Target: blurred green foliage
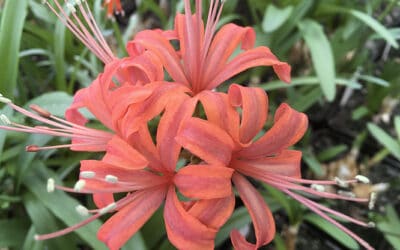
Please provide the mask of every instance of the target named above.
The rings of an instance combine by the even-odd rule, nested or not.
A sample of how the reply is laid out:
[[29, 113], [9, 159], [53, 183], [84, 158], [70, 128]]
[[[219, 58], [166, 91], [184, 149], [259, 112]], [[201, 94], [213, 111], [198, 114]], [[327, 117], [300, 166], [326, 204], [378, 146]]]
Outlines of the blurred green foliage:
[[[288, 85], [276, 80], [270, 69], [258, 68], [237, 76], [233, 81], [263, 87], [269, 94], [272, 110], [283, 101], [310, 115], [311, 124], [309, 133], [298, 147], [304, 152], [305, 176], [323, 176], [325, 171], [323, 164], [336, 159], [352, 148], [362, 152], [358, 160], [368, 164], [367, 174], [377, 164], [394, 156], [395, 171], [400, 172], [400, 123], [398, 101], [400, 94], [400, 54], [398, 49], [400, 37], [400, 1], [394, 0], [348, 1], [340, 0], [284, 0], [280, 1], [264, 0], [228, 0], [220, 23], [233, 22], [254, 27], [257, 33], [257, 45], [267, 45], [282, 60], [289, 62], [292, 66], [292, 84]], [[73, 208], [79, 203], [93, 204], [87, 197], [69, 195], [65, 193], [47, 194], [45, 188], [46, 179], [51, 176], [57, 178], [57, 182], [70, 186], [75, 182], [80, 160], [94, 155], [63, 150], [42, 152], [35, 154], [24, 152], [25, 145], [54, 143], [55, 138], [27, 135], [0, 130], [0, 248], [19, 249], [69, 249], [87, 246], [97, 249], [104, 249], [104, 245], [96, 239], [96, 230], [102, 223], [98, 220], [70, 235], [49, 241], [39, 242], [33, 240], [34, 234], [51, 232], [69, 226], [82, 220]], [[39, 0], [2, 0], [0, 4], [0, 56], [2, 63], [0, 70], [0, 93], [12, 98], [18, 105], [27, 105], [33, 102], [60, 116], [71, 102], [74, 91], [89, 84], [102, 69], [101, 63], [87, 51]], [[122, 56], [126, 53], [124, 45], [139, 29], [161, 27], [171, 29], [175, 12], [182, 10], [183, 2], [178, 0], [167, 1], [167, 8], [161, 7], [156, 0], [139, 1], [139, 7], [131, 0], [122, 1], [127, 8], [127, 16], [117, 18], [118, 22], [106, 19], [100, 0], [91, 1], [94, 15], [107, 39], [117, 54]], [[358, 249], [354, 241], [280, 193], [264, 186], [264, 195], [271, 208], [286, 219], [278, 221], [286, 224], [277, 226], [282, 230], [309, 225], [326, 232], [343, 248]], [[400, 249], [399, 214], [400, 202], [382, 209], [362, 213], [377, 223], [377, 229], [364, 230], [365, 235], [380, 235], [374, 242], [374, 237], [365, 238], [377, 247]], [[173, 249], [166, 239], [161, 213], [159, 211], [123, 249]], [[243, 207], [236, 210], [232, 217], [218, 234], [216, 245], [222, 249], [227, 246], [231, 228], [246, 228], [251, 220]], [[322, 149], [316, 145], [324, 138], [313, 139], [313, 135], [326, 127], [330, 127], [330, 144]], [[389, 183], [394, 190], [400, 190], [399, 176], [393, 176], [388, 180], [383, 180], [378, 176], [375, 180]], [[1, 112], [20, 122], [31, 122], [3, 107]], [[285, 249], [285, 238], [278, 233], [274, 243], [278, 249]], [[332, 123], [339, 110], [344, 112], [346, 120], [342, 120], [339, 127]], [[336, 133], [344, 127], [352, 130], [342, 141]], [[372, 149], [362, 150], [370, 144], [375, 145]]]

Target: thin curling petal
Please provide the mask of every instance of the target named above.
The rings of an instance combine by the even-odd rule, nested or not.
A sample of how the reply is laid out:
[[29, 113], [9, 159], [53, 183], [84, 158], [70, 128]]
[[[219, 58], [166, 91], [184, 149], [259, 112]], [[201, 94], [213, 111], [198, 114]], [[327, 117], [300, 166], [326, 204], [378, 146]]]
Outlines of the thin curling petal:
[[245, 148], [239, 152], [239, 156], [251, 159], [269, 156], [280, 153], [283, 150], [291, 146], [301, 139], [308, 127], [308, 120], [306, 115], [296, 111], [286, 104], [282, 104], [277, 110], [275, 115], [273, 127], [266, 132], [263, 136], [247, 148]]
[[199, 220], [187, 212], [178, 198], [175, 192], [174, 187], [170, 187], [168, 192], [164, 210], [164, 219], [168, 237], [170, 241], [176, 248], [180, 249], [203, 250], [210, 250], [214, 249], [214, 240], [217, 231], [200, 222]]
[[181, 149], [181, 145], [180, 145], [174, 140], [177, 134], [181, 124], [186, 118], [191, 117], [195, 109], [198, 100], [189, 97], [185, 95], [180, 95], [182, 96], [177, 96], [177, 98], [167, 106], [165, 111], [163, 114], [158, 126], [156, 139], [158, 151], [159, 151], [160, 159], [163, 163], [165, 167], [169, 168], [169, 171], [172, 172], [175, 170]]
[[159, 32], [151, 30], [146, 30], [138, 33], [135, 37], [136, 38], [127, 44], [127, 49], [130, 54], [135, 54], [144, 49], [148, 50], [152, 52], [158, 56], [166, 69], [174, 81], [189, 86], [189, 83], [186, 77], [180, 62], [180, 59], [177, 54], [175, 50], [167, 39]]
[[225, 165], [229, 163], [234, 145], [234, 144], [230, 136], [220, 128], [210, 122], [197, 118], [190, 118], [184, 122], [180, 130], [176, 139], [183, 147], [201, 159], [210, 164]]
[[[239, 44], [242, 43], [242, 49], [246, 49], [245, 50], [253, 48], [255, 41], [255, 33], [252, 27], [241, 27], [231, 23], [230, 23], [223, 26], [220, 31], [216, 34], [214, 38], [206, 58], [207, 64], [204, 72], [205, 82], [207, 82], [213, 78], [219, 72], [223, 69], [232, 55], [234, 51], [238, 48]], [[216, 57], [219, 60], [215, 60]]]
[[230, 217], [234, 209], [235, 203], [235, 197], [233, 191], [228, 197], [215, 199], [204, 199], [197, 201], [187, 210], [189, 214], [197, 218], [201, 222], [209, 227], [213, 228], [217, 230], [225, 224], [225, 223]]
[[232, 193], [231, 186], [231, 178], [233, 173], [233, 169], [225, 167], [214, 166], [204, 165], [190, 165], [183, 168], [178, 171], [174, 178], [174, 182], [180, 192], [185, 196], [189, 198], [202, 199], [207, 199], [222, 198], [228, 196]]
[[209, 91], [204, 91], [197, 95], [203, 107], [207, 117], [207, 120], [221, 128], [229, 134], [235, 142], [239, 142], [239, 128], [240, 118], [238, 113], [234, 107], [230, 103], [228, 97], [225, 93], [221, 93]]
[[294, 150], [284, 150], [279, 154], [274, 156], [262, 158], [252, 159], [236, 159], [231, 162], [229, 166], [246, 175], [254, 177], [259, 179], [263, 176], [267, 176], [271, 174], [276, 174], [296, 178], [301, 178], [301, 160], [302, 152]]
[[232, 84], [229, 89], [229, 99], [232, 106], [242, 108], [242, 113], [240, 129], [240, 139], [241, 143], [245, 144], [250, 142], [260, 131], [263, 127], [265, 123], [267, 118], [268, 108], [268, 99], [265, 91], [259, 88], [243, 87], [236, 84]]
[[159, 188], [155, 190], [148, 190], [135, 192], [134, 194], [130, 194], [130, 203], [124, 207], [104, 223], [102, 227], [99, 230], [97, 236], [102, 241], [108, 246], [110, 250], [116, 250], [121, 248], [143, 225], [158, 208], [161, 204], [165, 196], [166, 192], [165, 188]]
[[256, 48], [247, 50], [243, 52], [238, 55], [228, 63], [225, 66], [215, 77], [208, 82], [207, 89], [213, 89], [221, 83], [238, 74], [248, 69], [259, 66], [272, 66], [275, 72], [281, 80], [286, 82], [290, 82], [290, 73], [291, 67], [287, 63], [279, 61], [269, 48], [265, 47], [256, 47]]
[[148, 165], [148, 161], [136, 150], [124, 140], [117, 136], [115, 136], [108, 142], [106, 153], [102, 160], [107, 163], [123, 168], [135, 170], [140, 169], [144, 169]]
[[96, 207], [101, 208], [105, 207], [110, 204], [114, 203], [115, 201], [113, 194], [114, 193], [96, 193], [98, 194], [93, 194], [93, 200], [96, 206]]
[[[80, 171], [91, 171], [96, 174], [96, 178], [86, 179], [85, 189], [94, 190], [105, 192], [114, 190], [122, 192], [125, 190], [139, 190], [153, 187], [159, 185], [165, 184], [165, 180], [163, 177], [145, 170], [133, 170], [105, 163], [101, 161], [93, 160], [82, 160]], [[121, 187], [114, 184], [106, 181], [106, 176], [113, 176], [117, 177], [119, 182], [126, 184], [128, 184]]]
[[251, 184], [246, 178], [239, 174], [234, 174], [233, 178], [233, 182], [244, 204], [248, 210], [252, 219], [255, 231], [256, 239], [256, 244], [252, 244], [247, 242], [245, 238], [236, 230], [231, 232], [231, 238], [233, 246], [237, 249], [253, 249], [255, 250], [264, 245], [268, 244], [274, 238], [275, 234], [275, 223], [272, 214], [270, 210], [266, 204], [263, 198], [259, 193]]

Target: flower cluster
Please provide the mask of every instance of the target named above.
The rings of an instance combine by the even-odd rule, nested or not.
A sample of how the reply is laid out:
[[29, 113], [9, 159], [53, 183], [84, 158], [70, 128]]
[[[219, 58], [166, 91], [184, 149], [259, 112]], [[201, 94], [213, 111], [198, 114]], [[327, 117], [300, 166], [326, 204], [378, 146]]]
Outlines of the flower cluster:
[[[267, 47], [255, 47], [255, 31], [251, 28], [228, 24], [215, 31], [224, 3], [215, 0], [211, 1], [206, 22], [202, 21], [202, 0], [195, 0], [196, 12], [192, 14], [190, 0], [185, 0], [185, 14], [176, 14], [174, 30], [147, 30], [140, 32], [126, 45], [130, 56], [117, 58], [107, 44], [94, 20], [86, 1], [66, 2], [72, 13], [69, 17], [58, 0], [46, 4], [65, 24], [105, 65], [104, 70], [90, 86], [77, 92], [64, 120], [35, 105], [30, 106], [32, 111], [25, 110], [2, 96], [0, 100], [19, 112], [46, 125], [31, 127], [11, 122], [6, 116], [0, 116], [6, 124], [1, 129], [71, 138], [71, 144], [42, 147], [31, 145], [26, 150], [34, 152], [45, 149], [66, 147], [76, 151], [93, 151], [104, 152], [101, 160], [81, 160], [79, 179], [73, 188], [56, 185], [51, 178], [48, 183], [48, 191], [61, 190], [72, 192], [91, 194], [98, 209], [90, 210], [82, 206], [76, 207], [79, 213], [91, 216], [77, 225], [53, 233], [35, 236], [38, 241], [60, 236], [75, 230], [107, 213], [115, 213], [98, 231], [98, 238], [111, 249], [118, 249], [137, 232], [159, 207], [164, 203], [164, 217], [167, 234], [172, 244], [179, 249], [213, 249], [215, 236], [220, 228], [230, 218], [235, 206], [235, 189], [249, 212], [255, 229], [256, 243], [250, 243], [236, 230], [231, 232], [231, 242], [236, 249], [255, 249], [268, 243], [274, 238], [275, 228], [273, 216], [260, 193], [249, 181], [247, 177], [262, 181], [286, 193], [347, 233], [367, 248], [372, 249], [368, 244], [328, 215], [330, 214], [363, 226], [368, 224], [354, 219], [319, 204], [303, 194], [319, 197], [365, 202], [369, 200], [324, 192], [324, 185], [338, 185], [369, 181], [361, 176], [354, 180], [316, 181], [302, 179], [300, 169], [301, 151], [288, 149], [301, 139], [307, 129], [308, 121], [304, 114], [296, 111], [286, 104], [280, 105], [275, 113], [273, 126], [259, 138], [267, 119], [268, 99], [265, 91], [259, 88], [231, 84], [227, 93], [217, 92], [216, 88], [239, 73], [256, 66], [271, 66], [281, 80], [290, 82], [290, 66], [278, 60]], [[104, 131], [86, 127], [88, 121], [79, 111], [83, 108], [87, 109], [105, 126]], [[121, 11], [120, 0], [108, 1], [108, 13], [112, 13], [114, 5]], [[151, 134], [148, 123], [155, 121], [157, 125], [156, 134]], [[113, 195], [117, 193], [127, 194], [117, 201]], [[240, 54], [233, 55], [240, 45]]]

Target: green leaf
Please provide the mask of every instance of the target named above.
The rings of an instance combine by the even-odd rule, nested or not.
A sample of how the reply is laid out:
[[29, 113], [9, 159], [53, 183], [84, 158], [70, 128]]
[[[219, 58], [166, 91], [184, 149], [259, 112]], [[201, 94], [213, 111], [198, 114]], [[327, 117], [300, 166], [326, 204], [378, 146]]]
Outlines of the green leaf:
[[17, 218], [14, 218], [10, 219], [0, 220], [0, 250], [4, 247], [12, 247], [19, 248], [22, 243], [24, 239], [24, 237], [27, 232], [27, 228], [29, 224], [28, 224], [26, 220]]
[[400, 140], [400, 116], [395, 116], [394, 121], [395, 128], [399, 142]]
[[333, 101], [335, 97], [336, 93], [335, 78], [335, 65], [331, 47], [329, 41], [323, 31], [322, 26], [313, 20], [307, 19], [308, 20], [301, 21], [298, 26], [307, 45], [310, 51], [313, 64], [315, 70], [320, 81], [321, 87], [325, 96], [329, 101]]
[[343, 144], [340, 145], [334, 146], [333, 146], [326, 149], [317, 155], [318, 160], [322, 162], [330, 160], [334, 158], [341, 153], [345, 152], [348, 148], [347, 145]]
[[138, 250], [146, 250], [148, 249], [142, 235], [140, 231], [139, 231], [127, 242], [125, 244], [122, 248], [122, 250], [129, 250], [133, 249]]
[[[42, 203], [33, 195], [28, 193], [24, 195], [23, 200], [24, 198], [24, 203], [27, 213], [28, 211], [29, 216], [32, 221], [35, 228], [35, 234], [42, 234], [54, 232], [60, 229], [60, 225], [58, 225], [56, 219]], [[44, 242], [45, 248], [54, 249], [66, 250], [70, 249], [71, 245], [70, 240], [71, 242], [71, 237], [61, 237], [58, 239], [52, 239]]]
[[0, 56], [2, 64], [0, 68], [0, 93], [10, 98], [14, 97], [13, 91], [15, 90], [17, 80], [19, 59], [18, 54], [19, 54], [21, 38], [24, 24], [27, 13], [27, 9], [29, 0], [6, 0], [4, 8], [2, 12], [2, 17], [0, 27]]
[[71, 104], [73, 100], [73, 97], [65, 93], [66, 92], [51, 92], [47, 93], [35, 98], [28, 102], [27, 107], [31, 104], [36, 104], [52, 113], [54, 115], [60, 117], [64, 117], [64, 114], [66, 110]]
[[[276, 90], [274, 89], [290, 88], [296, 86], [307, 86], [316, 85], [320, 84], [320, 80], [316, 77], [299, 77], [297, 78], [293, 78], [290, 84], [285, 83], [281, 81], [273, 81], [263, 84], [260, 85], [260, 87], [267, 91]], [[337, 85], [340, 85], [349, 87], [355, 89], [361, 89], [362, 85], [350, 79], [336, 78], [335, 81]]]
[[275, 6], [275, 5], [271, 4], [266, 8], [264, 17], [262, 23], [262, 27], [264, 31], [264, 32], [269, 33], [274, 31], [278, 29], [289, 17], [292, 13], [293, 9], [293, 6], [287, 6], [286, 8], [280, 9]]
[[344, 246], [350, 249], [359, 249], [359, 245], [358, 244], [355, 240], [345, 233], [324, 219], [319, 216], [315, 214], [309, 214], [304, 217], [305, 221], [309, 222], [310, 223], [317, 227], [329, 235], [340, 243]]
[[377, 33], [381, 36], [393, 47], [397, 49], [399, 46], [397, 42], [393, 36], [387, 28], [385, 27], [379, 22], [371, 16], [365, 13], [353, 9], [349, 10], [345, 9], [345, 11], [362, 21]]
[[366, 81], [371, 83], [386, 87], [389, 87], [390, 85], [390, 83], [380, 78], [374, 76], [366, 75], [359, 75], [359, 77], [358, 78]]
[[369, 114], [370, 112], [368, 108], [364, 106], [359, 106], [359, 107], [353, 110], [352, 113], [352, 119], [357, 121], [358, 120]]
[[378, 222], [377, 221], [377, 226], [380, 231], [384, 234], [384, 236], [390, 243], [394, 248], [395, 249], [400, 249], [400, 220], [398, 215], [396, 211], [392, 205], [388, 205], [387, 207], [386, 205], [386, 216], [385, 220]]
[[396, 158], [400, 159], [400, 143], [396, 140], [394, 139], [382, 129], [374, 124], [372, 123], [367, 124], [368, 128], [368, 129], [373, 136], [376, 140], [387, 148]]
[[[84, 218], [78, 215], [74, 208], [80, 203], [63, 192], [61, 191], [56, 191], [53, 193], [47, 193], [46, 186], [47, 179], [50, 177], [50, 173], [46, 169], [42, 162], [37, 161], [33, 164], [36, 171], [30, 171], [31, 174], [24, 179], [24, 184], [28, 190], [32, 192], [39, 201], [56, 217], [68, 226], [72, 226], [82, 221]], [[98, 230], [101, 225], [100, 221], [96, 220], [75, 231], [75, 233], [81, 237], [86, 243], [95, 249], [106, 249], [105, 245], [97, 239], [96, 235]], [[59, 182], [57, 178], [55, 182]]]
[[55, 29], [53, 43], [54, 41], [53, 47], [54, 45], [54, 62], [56, 74], [55, 73], [56, 81], [56, 85], [58, 90], [65, 91], [67, 90], [66, 78], [65, 69], [66, 68], [65, 63], [65, 48], [66, 26], [60, 21], [59, 20], [56, 24]]
[[237, 209], [236, 209], [233, 213], [229, 220], [223, 225], [217, 234], [215, 241], [215, 246], [220, 246], [223, 242], [229, 238], [230, 234], [230, 232], [234, 229], [239, 229], [247, 225], [251, 222], [251, 218], [246, 208], [245, 207], [241, 207]]
[[303, 159], [305, 163], [306, 163], [313, 173], [317, 175], [317, 176], [321, 176], [325, 173], [324, 172], [320, 163], [316, 158], [314, 155], [304, 153], [303, 155]]

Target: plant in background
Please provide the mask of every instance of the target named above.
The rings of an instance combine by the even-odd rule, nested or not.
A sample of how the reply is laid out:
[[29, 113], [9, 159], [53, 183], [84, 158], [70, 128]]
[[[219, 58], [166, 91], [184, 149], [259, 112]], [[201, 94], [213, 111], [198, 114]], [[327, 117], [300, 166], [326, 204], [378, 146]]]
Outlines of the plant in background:
[[[211, 1], [208, 17], [204, 27], [202, 19], [202, 0], [195, 1], [196, 13], [192, 16], [190, 0], [185, 0], [185, 14], [176, 16], [174, 29], [166, 31], [156, 30], [146, 30], [139, 33], [126, 45], [130, 56], [118, 59], [107, 44], [95, 22], [86, 1], [66, 2], [72, 16], [66, 13], [59, 2], [54, 0], [55, 8], [51, 3], [45, 2], [64, 23], [105, 65], [104, 70], [89, 87], [80, 90], [75, 94], [73, 103], [66, 112], [66, 121], [35, 105], [30, 106], [34, 113], [15, 105], [8, 98], [0, 97], [1, 101], [24, 115], [40, 122], [45, 126], [27, 126], [12, 122], [5, 115], [0, 116], [6, 125], [1, 129], [71, 138], [71, 143], [62, 145], [42, 147], [38, 145], [29, 145], [26, 150], [31, 152], [66, 147], [76, 151], [99, 151], [104, 153], [102, 160], [85, 160], [81, 162], [80, 177], [73, 188], [56, 185], [53, 179], [48, 180], [48, 192], [56, 189], [72, 192], [91, 194], [98, 209], [90, 210], [80, 205], [76, 207], [79, 214], [90, 217], [75, 225], [54, 233], [35, 236], [39, 240], [50, 239], [73, 231], [107, 213], [116, 213], [98, 230], [98, 238], [111, 249], [119, 249], [132, 237], [164, 202], [164, 219], [168, 237], [172, 244], [180, 249], [212, 249], [217, 232], [232, 214], [235, 204], [234, 187], [249, 211], [255, 227], [256, 243], [251, 245], [236, 229], [231, 234], [232, 244], [238, 249], [254, 249], [269, 243], [275, 235], [275, 223], [270, 210], [262, 197], [245, 176], [257, 179], [284, 192], [348, 234], [368, 249], [373, 249], [365, 241], [327, 215], [332, 215], [363, 226], [370, 225], [323, 206], [303, 195], [304, 193], [317, 197], [364, 202], [369, 200], [326, 192], [323, 185], [334, 185], [345, 186], [351, 183], [369, 182], [363, 175], [351, 180], [317, 181], [302, 179], [300, 172], [301, 152], [288, 149], [301, 139], [307, 128], [308, 120], [304, 114], [296, 111], [286, 104], [282, 104], [275, 113], [274, 124], [265, 134], [257, 138], [267, 120], [268, 100], [263, 89], [231, 84], [228, 93], [216, 92], [217, 87], [242, 71], [258, 66], [272, 66], [281, 80], [290, 82], [290, 66], [278, 60], [267, 47], [254, 47], [255, 34], [252, 28], [228, 24], [216, 32], [223, 5], [216, 1]], [[91, 128], [88, 119], [78, 111], [82, 108], [88, 109], [105, 128], [101, 129]], [[120, 11], [121, 6], [118, 0], [105, 2], [108, 6], [108, 14], [112, 13], [114, 6]], [[242, 51], [233, 57], [234, 50], [241, 44]], [[149, 123], [156, 125], [156, 133], [151, 131]], [[179, 50], [172, 46], [179, 41]], [[171, 78], [170, 82], [164, 75], [165, 71]]]

